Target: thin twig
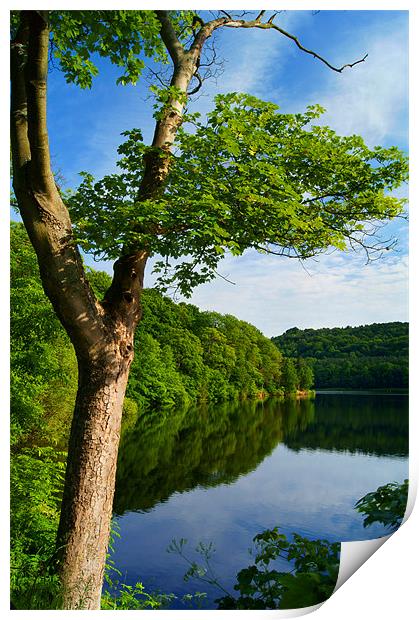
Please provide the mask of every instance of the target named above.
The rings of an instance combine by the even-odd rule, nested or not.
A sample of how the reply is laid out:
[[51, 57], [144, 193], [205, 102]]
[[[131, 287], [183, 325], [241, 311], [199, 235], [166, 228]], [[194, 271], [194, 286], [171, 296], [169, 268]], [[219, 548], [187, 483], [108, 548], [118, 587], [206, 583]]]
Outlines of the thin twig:
[[236, 285], [236, 283], [230, 280], [215, 270], [214, 271], [214, 272], [217, 276], [221, 278], [230, 284], [235, 285]]
[[201, 88], [203, 84], [203, 81], [201, 77], [198, 72], [196, 72], [193, 77], [194, 77], [197, 79], [198, 83], [198, 85], [191, 91], [187, 93], [187, 95], [188, 97], [197, 93]]

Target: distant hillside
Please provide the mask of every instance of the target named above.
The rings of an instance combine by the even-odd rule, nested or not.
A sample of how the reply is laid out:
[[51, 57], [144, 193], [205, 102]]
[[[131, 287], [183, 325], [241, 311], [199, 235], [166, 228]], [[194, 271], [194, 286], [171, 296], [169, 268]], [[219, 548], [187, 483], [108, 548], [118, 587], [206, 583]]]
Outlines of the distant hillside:
[[286, 357], [304, 358], [310, 361], [314, 371], [316, 388], [337, 387], [367, 388], [408, 387], [408, 323], [399, 322], [377, 323], [358, 327], [309, 329], [302, 330], [293, 328], [280, 335], [271, 339]]

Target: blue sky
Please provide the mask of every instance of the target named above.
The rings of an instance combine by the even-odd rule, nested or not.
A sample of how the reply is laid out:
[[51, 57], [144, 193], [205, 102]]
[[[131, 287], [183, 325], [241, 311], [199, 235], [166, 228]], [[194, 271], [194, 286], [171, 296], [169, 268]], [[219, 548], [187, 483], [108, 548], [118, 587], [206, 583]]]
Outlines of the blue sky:
[[[208, 81], [190, 108], [204, 113], [210, 109], [213, 96], [218, 92], [243, 91], [276, 102], [284, 112], [303, 111], [308, 104], [320, 103], [328, 110], [322, 120], [343, 134], [358, 133], [370, 144], [395, 145], [407, 150], [408, 144], [407, 110], [408, 100], [408, 11], [321, 11], [315, 15], [308, 11], [285, 11], [278, 16], [276, 23], [297, 36], [304, 45], [320, 54], [336, 65], [352, 62], [369, 53], [366, 61], [340, 74], [333, 72], [317, 60], [297, 49], [294, 43], [276, 32], [226, 29], [217, 34], [218, 57], [225, 59], [223, 71], [216, 81]], [[249, 251], [239, 258], [227, 257], [220, 266], [219, 273], [236, 283], [232, 285], [220, 278], [197, 289], [189, 301], [204, 309], [233, 314], [255, 325], [270, 337], [294, 326], [301, 328], [343, 326], [407, 319], [407, 225], [393, 223], [388, 230], [400, 238], [399, 249], [384, 259], [366, 266], [364, 257], [336, 252], [305, 263], [305, 268], [293, 261]], [[116, 152], [122, 130], [138, 127], [142, 129], [146, 140], [150, 140], [153, 129], [150, 97], [144, 80], [136, 87], [116, 87], [115, 82], [118, 71], [103, 61], [100, 65], [100, 74], [89, 92], [66, 84], [58, 70], [52, 70], [49, 76], [49, 128], [53, 167], [61, 171], [68, 186], [76, 186], [81, 169], [99, 176], [115, 171]], [[151, 286], [154, 280], [149, 267], [145, 285]], [[111, 264], [96, 265], [111, 272]], [[405, 187], [400, 195], [408, 195]]]

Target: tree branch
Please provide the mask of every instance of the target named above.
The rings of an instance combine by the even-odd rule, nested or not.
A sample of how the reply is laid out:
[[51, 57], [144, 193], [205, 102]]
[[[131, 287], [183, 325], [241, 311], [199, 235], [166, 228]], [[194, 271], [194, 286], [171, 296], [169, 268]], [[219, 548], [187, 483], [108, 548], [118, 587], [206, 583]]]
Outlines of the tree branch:
[[47, 127], [46, 98], [46, 84], [48, 68], [49, 30], [45, 11], [30, 11], [28, 15], [29, 26], [28, 55], [26, 66], [26, 88], [28, 103], [28, 135], [31, 153], [31, 164], [30, 169], [32, 186], [43, 193], [52, 193], [55, 189], [55, 184], [51, 168]]
[[279, 13], [280, 11], [276, 12], [274, 12], [272, 16], [269, 17], [271, 18], [269, 18], [267, 23], [272, 24], [274, 20]]
[[[159, 74], [149, 67], [147, 69], [150, 74], [156, 79], [158, 80], [161, 85], [165, 88], [167, 88], [169, 87], [169, 83], [164, 81]], [[152, 79], [150, 78], [148, 78], [150, 82], [151, 83], [152, 83]]]
[[270, 27], [287, 37], [294, 41], [298, 48], [304, 52], [310, 55], [324, 63], [328, 67], [332, 70], [340, 73], [346, 68], [351, 68], [358, 64], [364, 62], [368, 56], [366, 53], [362, 58], [357, 60], [352, 63], [348, 63], [341, 66], [342, 67], [337, 67], [328, 62], [325, 58], [321, 56], [312, 50], [310, 50], [302, 45], [296, 36], [289, 33], [281, 28], [275, 24], [271, 23]]
[[193, 77], [194, 77], [197, 79], [198, 83], [198, 85], [193, 89], [189, 92], [187, 94], [188, 97], [195, 94], [199, 91], [203, 84], [203, 81], [201, 77], [198, 72], [196, 72]]
[[205, 42], [212, 34], [215, 30], [221, 27], [238, 28], [257, 28], [267, 30], [273, 29], [294, 42], [300, 50], [312, 56], [324, 64], [333, 71], [342, 73], [345, 68], [351, 68], [365, 61], [369, 54], [366, 54], [361, 58], [351, 63], [347, 63], [339, 67], [333, 65], [325, 58], [316, 52], [305, 47], [296, 36], [288, 32], [274, 23], [274, 19], [278, 15], [280, 11], [276, 11], [269, 18], [267, 22], [261, 21], [267, 11], [260, 11], [256, 18], [252, 20], [235, 19], [227, 11], [219, 11], [224, 15], [208, 22], [199, 30], [189, 51], [192, 51], [200, 53]]
[[218, 271], [214, 270], [214, 273], [219, 277], [228, 283], [234, 285], [236, 285], [236, 283], [230, 280], [226, 277], [219, 273]]
[[25, 166], [30, 159], [30, 147], [28, 138], [27, 115], [27, 103], [26, 88], [24, 74], [24, 67], [26, 60], [29, 31], [26, 18], [23, 17], [17, 31], [15, 38], [11, 43], [11, 138], [14, 176], [14, 183], [24, 182], [20, 179]]
[[168, 11], [162, 10], [156, 10], [155, 12], [157, 17], [161, 24], [161, 29], [160, 33], [163, 41], [175, 66], [179, 65], [184, 57], [185, 53], [184, 49], [176, 34], [168, 14]]
[[339, 67], [334, 66], [326, 59], [318, 54], [314, 51], [309, 49], [302, 45], [297, 37], [273, 23], [273, 19], [277, 16], [277, 12], [269, 18], [268, 22], [262, 22], [259, 14], [257, 18], [253, 20], [232, 20], [228, 21], [224, 20], [224, 23], [219, 25], [232, 28], [256, 28], [268, 30], [272, 29], [280, 33], [284, 36], [292, 40], [297, 46], [301, 50], [319, 60], [332, 70], [341, 73], [346, 68], [350, 68], [365, 61], [369, 54], [365, 54], [362, 58], [357, 60], [352, 63], [348, 63]]
[[207, 40], [217, 28], [218, 28], [232, 21], [230, 17], [221, 17], [210, 21], [204, 24], [195, 36], [193, 43], [190, 47], [189, 52], [194, 59], [199, 59], [203, 46]]
[[[320, 249], [319, 251], [304, 252], [298, 252], [293, 246], [285, 247], [287, 246], [282, 247], [279, 251], [272, 250], [270, 246], [277, 246], [277, 244], [267, 243], [266, 246], [259, 245], [255, 245], [254, 248], [259, 251], [264, 253], [283, 257], [290, 258], [295, 258], [299, 260], [304, 260], [308, 258], [311, 258], [321, 253]], [[294, 254], [291, 253], [294, 252]]]
[[48, 60], [48, 47], [49, 33], [44, 14], [34, 11], [21, 13], [21, 21], [12, 49], [11, 90], [12, 94], [11, 125], [13, 164], [13, 185], [23, 221], [37, 256], [43, 287], [59, 318], [70, 337], [78, 353], [83, 356], [94, 355], [104, 336], [103, 313], [85, 276], [82, 260], [73, 238], [70, 217], [58, 191], [51, 171], [46, 120], [46, 76]]

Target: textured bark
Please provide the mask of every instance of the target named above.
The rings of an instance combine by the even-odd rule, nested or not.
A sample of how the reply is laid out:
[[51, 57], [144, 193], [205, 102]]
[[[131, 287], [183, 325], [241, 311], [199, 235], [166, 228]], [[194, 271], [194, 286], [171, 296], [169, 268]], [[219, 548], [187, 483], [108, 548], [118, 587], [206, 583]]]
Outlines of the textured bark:
[[105, 326], [100, 347], [94, 351], [94, 356], [78, 355], [78, 388], [68, 448], [68, 457], [60, 521], [57, 539], [57, 553], [62, 589], [62, 608], [67, 609], [99, 609], [107, 549], [109, 538], [123, 402], [134, 350], [133, 342], [136, 327], [141, 315], [140, 298], [143, 285], [143, 277], [147, 256], [145, 252], [119, 259], [114, 266], [115, 277], [103, 303], [105, 310]]
[[[99, 609], [111, 520], [123, 400], [132, 356], [123, 357], [115, 350], [113, 366], [109, 367], [109, 354], [102, 363], [89, 364], [79, 363], [79, 384], [69, 446], [65, 485], [57, 544], [62, 591], [62, 608], [67, 609]], [[119, 349], [117, 341], [114, 348]]]
[[167, 11], [160, 10], [155, 12], [161, 24], [161, 37], [168, 51], [173, 63], [173, 74], [171, 79], [170, 86], [175, 87], [184, 98], [173, 98], [169, 100], [161, 118], [157, 121], [152, 142], [152, 149], [145, 155], [145, 168], [139, 191], [139, 200], [157, 197], [163, 189], [168, 175], [170, 164], [170, 151], [175, 139], [177, 131], [182, 122], [182, 118], [184, 110], [188, 87], [199, 66], [203, 46], [206, 40], [210, 37], [214, 30], [223, 24], [225, 19], [215, 20], [209, 24], [204, 25], [196, 36], [189, 50], [184, 49], [175, 32], [170, 18]]

